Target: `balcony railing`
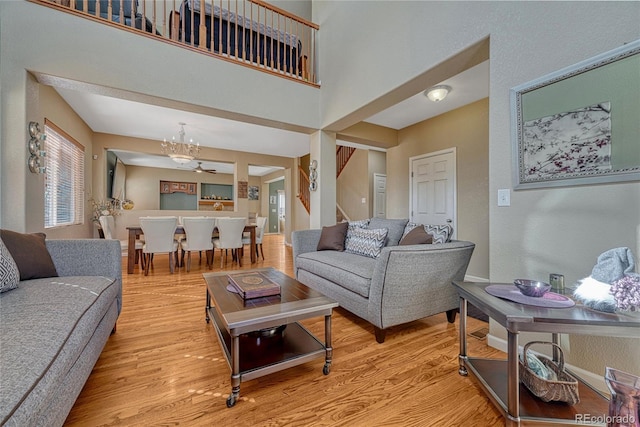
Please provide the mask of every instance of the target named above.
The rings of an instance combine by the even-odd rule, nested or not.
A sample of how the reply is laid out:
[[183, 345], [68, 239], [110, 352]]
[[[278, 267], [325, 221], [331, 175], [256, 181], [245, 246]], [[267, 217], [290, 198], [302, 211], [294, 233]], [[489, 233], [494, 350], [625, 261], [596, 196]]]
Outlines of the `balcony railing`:
[[166, 41], [192, 50], [297, 81], [318, 86], [316, 54], [316, 37], [319, 26], [260, 0], [28, 0], [33, 2], [62, 10], [116, 27]]

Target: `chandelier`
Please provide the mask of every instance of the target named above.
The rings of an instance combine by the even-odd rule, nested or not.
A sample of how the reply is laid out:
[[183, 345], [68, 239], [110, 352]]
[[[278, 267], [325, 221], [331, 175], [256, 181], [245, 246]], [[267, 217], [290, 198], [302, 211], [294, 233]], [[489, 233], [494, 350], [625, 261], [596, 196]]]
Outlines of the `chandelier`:
[[161, 144], [162, 149], [162, 153], [167, 155], [175, 162], [181, 164], [187, 163], [193, 160], [198, 156], [200, 149], [199, 143], [194, 145], [193, 139], [189, 139], [189, 143], [185, 143], [185, 136], [184, 125], [187, 123], [179, 122], [180, 127], [179, 134], [179, 140], [177, 143], [174, 136], [171, 141], [167, 141], [166, 137]]

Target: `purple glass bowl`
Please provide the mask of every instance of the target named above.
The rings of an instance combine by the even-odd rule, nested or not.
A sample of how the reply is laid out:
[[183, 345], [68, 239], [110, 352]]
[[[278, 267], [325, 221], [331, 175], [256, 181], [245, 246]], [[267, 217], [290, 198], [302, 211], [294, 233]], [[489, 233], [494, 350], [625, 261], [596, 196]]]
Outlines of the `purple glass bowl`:
[[533, 297], [541, 297], [547, 292], [551, 289], [551, 285], [544, 282], [526, 279], [517, 279], [513, 281], [515, 285], [520, 291], [523, 295]]

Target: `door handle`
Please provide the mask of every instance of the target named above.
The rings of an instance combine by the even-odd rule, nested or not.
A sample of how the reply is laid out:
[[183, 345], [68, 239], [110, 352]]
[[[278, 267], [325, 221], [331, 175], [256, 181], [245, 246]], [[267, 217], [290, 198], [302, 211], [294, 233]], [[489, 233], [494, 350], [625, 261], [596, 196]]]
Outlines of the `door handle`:
[[447, 219], [446, 222], [448, 223], [452, 223], [452, 220], [451, 219]]

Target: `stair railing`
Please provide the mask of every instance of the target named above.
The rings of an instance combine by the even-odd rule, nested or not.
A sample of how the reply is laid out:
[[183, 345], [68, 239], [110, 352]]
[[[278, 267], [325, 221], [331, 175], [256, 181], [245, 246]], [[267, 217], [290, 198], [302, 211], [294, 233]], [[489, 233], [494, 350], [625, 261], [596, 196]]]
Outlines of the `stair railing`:
[[309, 186], [310, 182], [307, 174], [301, 166], [298, 166], [298, 182], [299, 188], [298, 197], [308, 213], [310, 213], [310, 193]]

